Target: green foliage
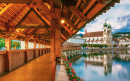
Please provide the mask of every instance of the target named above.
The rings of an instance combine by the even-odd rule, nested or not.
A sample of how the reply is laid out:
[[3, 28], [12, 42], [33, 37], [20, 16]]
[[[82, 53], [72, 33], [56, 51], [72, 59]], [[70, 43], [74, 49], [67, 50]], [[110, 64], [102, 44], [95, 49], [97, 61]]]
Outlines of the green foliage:
[[120, 46], [123, 47], [123, 45]]
[[114, 43], [113, 47], [117, 47], [116, 43], [115, 45]]
[[113, 34], [113, 38], [123, 37], [121, 35], [117, 34]]
[[126, 43], [125, 47], [127, 48], [128, 46]]
[[87, 46], [92, 47], [100, 47], [100, 48], [104, 47], [108, 47], [108, 45], [98, 44], [90, 44]]
[[13, 41], [13, 47], [20, 47], [20, 42], [18, 41]]
[[85, 42], [84, 44], [79, 44], [83, 47], [86, 47], [87, 45]]
[[66, 59], [65, 56], [62, 56], [63, 60], [63, 63], [65, 67], [68, 77], [70, 81], [83, 81], [83, 79], [77, 76], [76, 72], [73, 70], [75, 69], [71, 67], [72, 65], [73, 64], [69, 62], [67, 57]]
[[0, 47], [5, 47], [5, 39], [4, 38], [0, 38]]

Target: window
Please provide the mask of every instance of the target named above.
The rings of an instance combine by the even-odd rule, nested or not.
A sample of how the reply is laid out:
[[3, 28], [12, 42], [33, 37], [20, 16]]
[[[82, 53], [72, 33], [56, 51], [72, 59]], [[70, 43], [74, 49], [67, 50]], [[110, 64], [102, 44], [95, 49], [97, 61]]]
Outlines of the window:
[[104, 29], [104, 32], [106, 32], [106, 29]]

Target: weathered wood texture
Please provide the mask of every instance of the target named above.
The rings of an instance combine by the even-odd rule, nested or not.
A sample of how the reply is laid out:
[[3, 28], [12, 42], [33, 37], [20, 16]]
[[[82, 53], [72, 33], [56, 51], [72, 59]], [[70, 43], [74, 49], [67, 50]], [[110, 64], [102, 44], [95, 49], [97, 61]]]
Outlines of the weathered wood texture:
[[[34, 59], [35, 59], [34, 54], [34, 49], [29, 49], [28, 48], [27, 53], [28, 51], [27, 58], [25, 57], [26, 51], [27, 50], [11, 50], [10, 53], [10, 59], [11, 57], [10, 61], [11, 59], [10, 64], [11, 62], [10, 66], [11, 65], [10, 69], [12, 69], [10, 71], [26, 63], [25, 60], [26, 58], [28, 63], [30, 61]], [[6, 52], [7, 51], [0, 51], [0, 74], [4, 73], [5, 71], [6, 66], [5, 68], [6, 63], [5, 65], [6, 58], [5, 60]], [[36, 54], [36, 58], [40, 56], [49, 52], [50, 52], [50, 49], [48, 48], [43, 48], [45, 49], [35, 49], [36, 51], [35, 50]], [[41, 52], [39, 51], [41, 50]], [[43, 50], [43, 53], [42, 51]]]
[[4, 54], [0, 54], [0, 74], [4, 73]]
[[34, 49], [28, 49], [28, 59], [27, 57], [28, 61], [29, 61], [33, 59], [34, 59]]
[[11, 58], [11, 70], [14, 69], [19, 66], [25, 63], [24, 59], [25, 61], [24, 57], [25, 53], [25, 50], [13, 50], [13, 52], [12, 50], [10, 54]]
[[39, 55], [39, 49], [35, 49], [35, 51], [36, 59]]
[[50, 74], [51, 76], [50, 71], [50, 54], [48, 54], [50, 53], [46, 54], [38, 58], [33, 60], [25, 65], [11, 72], [4, 76], [0, 77], [0, 81], [51, 81]]

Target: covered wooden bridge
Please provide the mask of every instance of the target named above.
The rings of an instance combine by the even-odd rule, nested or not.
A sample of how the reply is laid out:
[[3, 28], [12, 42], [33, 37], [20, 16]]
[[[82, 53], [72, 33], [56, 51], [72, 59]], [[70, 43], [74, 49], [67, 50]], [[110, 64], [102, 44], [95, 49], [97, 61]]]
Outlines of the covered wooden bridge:
[[[99, 15], [100, 15], [107, 10], [114, 6], [114, 4], [119, 2], [119, 0], [0, 0], [0, 36], [1, 38], [5, 38], [5, 46], [6, 50], [4, 51], [0, 51], [0, 74], [11, 71], [15, 68], [19, 67], [19, 66], [24, 64], [35, 58], [39, 57], [41, 59], [33, 63], [37, 63], [31, 67], [35, 68], [34, 73], [36, 74], [41, 71], [45, 70], [45, 73], [37, 76], [33, 76], [32, 74], [29, 75], [33, 77], [26, 76], [27, 79], [24, 79], [24, 81], [37, 81], [35, 80], [41, 81], [40, 76], [45, 77], [44, 74], [48, 75], [51, 81], [54, 81], [55, 79], [56, 59], [61, 57], [61, 51], [62, 53], [61, 47], [62, 49], [61, 44], [64, 42], [79, 30], [84, 27], [84, 26], [95, 18]], [[25, 41], [25, 49], [21, 50], [11, 50], [11, 39]], [[34, 44], [34, 49], [28, 49], [28, 42], [33, 42]], [[0, 77], [0, 81], [7, 81], [8, 75], [7, 75]], [[41, 43], [43, 47], [43, 43], [44, 44], [46, 48], [42, 48], [36, 49], [36, 43], [38, 43], [40, 48]], [[26, 68], [21, 69], [26, 73], [31, 70]], [[45, 61], [45, 66], [39, 66], [38, 63], [44, 62]], [[16, 79], [18, 76], [14, 78], [8, 81], [21, 81]], [[19, 76], [19, 78], [23, 76], [25, 74], [24, 73], [20, 75]], [[48, 81], [50, 80], [45, 80], [42, 78], [43, 81]], [[40, 79], [33, 79], [37, 77]], [[46, 53], [49, 53], [45, 55], [42, 55]], [[47, 68], [51, 68], [48, 71]], [[1, 79], [4, 77], [6, 79]]]

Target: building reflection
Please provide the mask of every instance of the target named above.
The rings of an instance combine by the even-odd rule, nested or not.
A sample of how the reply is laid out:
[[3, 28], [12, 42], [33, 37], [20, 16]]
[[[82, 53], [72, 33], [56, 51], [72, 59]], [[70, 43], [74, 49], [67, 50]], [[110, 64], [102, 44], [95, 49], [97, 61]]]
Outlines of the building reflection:
[[112, 56], [111, 54], [103, 55], [94, 55], [92, 54], [90, 55], [85, 58], [84, 57], [84, 61], [87, 69], [87, 65], [89, 64], [95, 66], [100, 66], [104, 67], [104, 74], [107, 75], [110, 73], [111, 75], [112, 69], [112, 65], [113, 61]]

